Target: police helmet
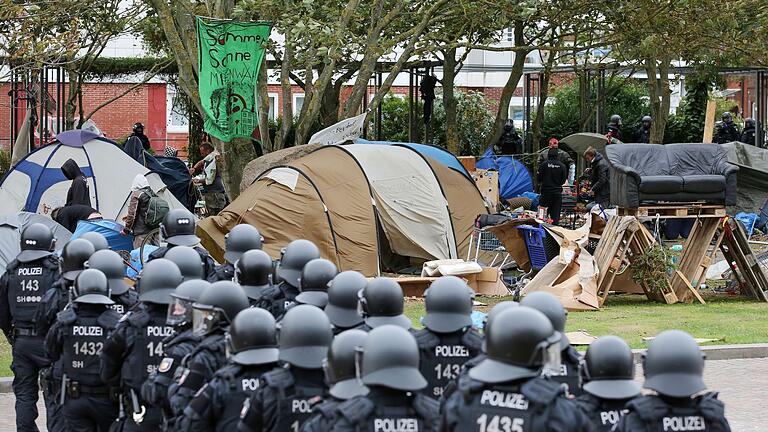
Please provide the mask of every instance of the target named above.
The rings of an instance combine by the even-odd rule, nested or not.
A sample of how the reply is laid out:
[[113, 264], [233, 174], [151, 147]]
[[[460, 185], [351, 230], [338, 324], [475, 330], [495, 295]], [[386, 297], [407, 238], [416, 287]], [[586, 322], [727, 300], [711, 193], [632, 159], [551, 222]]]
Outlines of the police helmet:
[[110, 249], [109, 245], [106, 239], [102, 234], [95, 232], [88, 232], [83, 234], [78, 238], [84, 239], [92, 243], [94, 247], [95, 251], [105, 250], [106, 249]]
[[193, 303], [197, 301], [202, 292], [211, 284], [204, 280], [198, 279], [196, 280], [189, 280], [180, 284], [170, 295], [171, 299], [168, 308], [166, 323], [173, 326], [182, 326], [193, 323]]
[[247, 224], [238, 224], [225, 236], [225, 249], [224, 258], [228, 263], [233, 264], [241, 257], [244, 252], [255, 249], [262, 249], [263, 238], [256, 228]]
[[610, 117], [610, 121], [609, 123], [614, 125], [621, 126], [622, 124], [622, 119], [620, 115], [616, 114], [615, 114]]
[[745, 124], [745, 128], [755, 128], [756, 126], [756, 122], [754, 118], [746, 118], [745, 121], [744, 126]]
[[99, 270], [104, 273], [108, 280], [111, 295], [121, 295], [127, 292], [131, 287], [125, 282], [126, 266], [122, 258], [117, 252], [107, 249], [103, 249], [95, 252], [88, 260], [85, 264], [85, 267]]
[[319, 249], [310, 241], [301, 239], [293, 241], [286, 246], [282, 252], [282, 257], [279, 265], [277, 269], [278, 276], [289, 285], [297, 289], [300, 287], [299, 280], [304, 266], [310, 261], [320, 257]]
[[357, 375], [356, 360], [356, 355], [362, 348], [368, 334], [361, 330], [347, 330], [337, 335], [328, 350], [327, 357], [323, 365], [327, 382], [330, 387], [329, 393], [337, 399], [348, 400], [355, 396], [367, 394], [368, 390]]
[[56, 241], [52, 231], [49, 227], [41, 223], [34, 223], [25, 227], [21, 234], [20, 245], [21, 251], [16, 258], [19, 262], [26, 263], [48, 256], [52, 255]]
[[382, 277], [377, 277], [366, 284], [365, 288], [358, 293], [358, 298], [362, 315], [366, 324], [372, 328], [387, 324], [391, 324], [399, 326], [408, 330], [411, 326], [411, 320], [403, 314], [404, 302], [404, 298], [402, 288], [394, 279]]
[[703, 379], [703, 373], [705, 356], [693, 338], [688, 334], [679, 330], [669, 330], [661, 333], [650, 342], [647, 352], [643, 356], [643, 366], [645, 377], [644, 387], [653, 390], [662, 395], [681, 398], [688, 397], [707, 389]]
[[641, 392], [640, 387], [634, 380], [634, 359], [631, 349], [624, 340], [616, 336], [604, 336], [599, 338], [590, 345], [585, 356], [582, 371], [586, 383], [583, 387], [584, 391], [604, 399], [628, 399], [636, 396]]
[[148, 261], [138, 278], [137, 283], [139, 291], [139, 300], [146, 303], [163, 304], [168, 305], [170, 302], [170, 295], [183, 281], [181, 273], [177, 266], [172, 261], [162, 258]]
[[454, 276], [442, 276], [433, 282], [424, 294], [425, 298], [426, 316], [423, 320], [424, 327], [436, 333], [449, 333], [458, 331], [472, 324], [471, 316], [473, 303], [474, 291], [468, 286], [464, 280]]
[[204, 267], [202, 259], [196, 250], [187, 246], [176, 246], [171, 248], [165, 253], [164, 258], [169, 260], [176, 264], [182, 275], [183, 281], [198, 279], [202, 279], [204, 275]]
[[569, 341], [565, 335], [565, 329], [567, 313], [559, 300], [553, 295], [547, 292], [537, 291], [528, 295], [521, 300], [520, 305], [529, 307], [537, 310], [545, 315], [550, 321], [555, 330], [561, 334], [560, 344], [562, 349], [566, 349], [570, 345]]
[[328, 284], [328, 303], [324, 310], [330, 321], [336, 328], [351, 328], [363, 323], [363, 318], [358, 309], [358, 293], [365, 288], [367, 281], [364, 275], [356, 271], [344, 271], [335, 276]]
[[115, 303], [110, 298], [110, 296], [107, 278], [101, 271], [94, 269], [88, 269], [83, 271], [78, 275], [74, 285], [74, 292], [76, 296], [73, 302], [80, 303], [90, 304], [111, 305]]
[[420, 356], [418, 345], [413, 335], [401, 327], [394, 325], [385, 324], [374, 329], [369, 333], [363, 346], [361, 368], [363, 383], [368, 386], [375, 385], [406, 391], [418, 391], [423, 389], [427, 386], [427, 382], [419, 370]]
[[181, 208], [171, 210], [167, 213], [161, 226], [161, 232], [163, 237], [169, 245], [176, 246], [196, 246], [201, 240], [195, 235], [196, 225], [195, 216], [188, 210]]
[[229, 326], [236, 315], [241, 311], [249, 307], [249, 303], [248, 298], [242, 288], [236, 284], [230, 281], [220, 281], [210, 285], [201, 294], [197, 302], [193, 304], [194, 312], [193, 310], [194, 331], [199, 334], [206, 334], [217, 328], [223, 328]]
[[327, 317], [320, 308], [309, 305], [297, 305], [287, 311], [282, 320], [278, 325], [278, 336], [279, 356], [280, 360], [297, 367], [308, 369], [320, 369], [333, 339], [332, 327]]
[[721, 119], [724, 123], [731, 123], [733, 122], [733, 118], [731, 112], [727, 111], [722, 114]]
[[641, 120], [642, 123], [651, 123], [652, 121], [652, 117], [647, 115], [645, 116], [643, 116]]
[[303, 304], [309, 304], [323, 309], [328, 304], [328, 293], [327, 295], [328, 284], [338, 273], [337, 267], [333, 263], [325, 259], [320, 258], [309, 261], [303, 268], [300, 279], [300, 292], [296, 298], [296, 301]]
[[143, 133], [144, 129], [144, 125], [140, 122], [138, 122], [133, 125], [133, 129], [132, 129], [134, 133]]
[[514, 301], [502, 301], [493, 306], [486, 316], [484, 320], [483, 325], [484, 337], [482, 343], [482, 351], [485, 352], [486, 350], [486, 342], [488, 333], [492, 323], [496, 316], [500, 315], [504, 311], [512, 307], [519, 307], [519, 303]]
[[486, 335], [486, 359], [470, 370], [470, 377], [479, 381], [487, 383], [497, 383], [538, 376], [541, 368], [547, 361], [547, 355], [553, 347], [559, 350], [558, 342], [560, 338], [560, 334], [554, 330], [552, 325], [545, 315], [535, 309], [520, 306], [507, 309], [495, 316]]
[[68, 281], [74, 281], [79, 274], [84, 268], [85, 263], [95, 251], [95, 249], [92, 243], [83, 239], [76, 239], [68, 242], [64, 247], [61, 256], [61, 261], [60, 263], [62, 276]]
[[248, 297], [254, 300], [260, 298], [264, 289], [270, 286], [270, 277], [272, 273], [272, 259], [265, 251], [253, 249], [246, 252], [238, 259], [235, 265], [234, 276], [235, 283], [241, 285]]
[[279, 352], [277, 347], [275, 318], [267, 311], [259, 308], [248, 308], [239, 312], [233, 320], [226, 338], [227, 346], [231, 360], [235, 363], [243, 365], [260, 365], [278, 362]]

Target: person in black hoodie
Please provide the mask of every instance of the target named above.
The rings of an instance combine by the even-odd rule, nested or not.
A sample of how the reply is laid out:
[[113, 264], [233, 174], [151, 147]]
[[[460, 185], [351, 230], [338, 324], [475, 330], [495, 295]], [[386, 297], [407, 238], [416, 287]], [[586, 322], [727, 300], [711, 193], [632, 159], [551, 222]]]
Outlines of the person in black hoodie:
[[51, 218], [71, 232], [76, 230], [78, 222], [82, 220], [96, 220], [104, 218], [96, 209], [86, 205], [75, 204], [57, 208], [51, 212]]
[[591, 176], [592, 192], [594, 196], [594, 202], [603, 207], [610, 207], [610, 180], [608, 163], [601, 154], [591, 147], [585, 151], [584, 156], [585, 160], [591, 165]]
[[138, 137], [145, 151], [150, 151], [151, 147], [149, 138], [144, 134], [144, 124], [138, 122], [133, 125], [132, 134], [128, 137]]
[[567, 168], [563, 163], [558, 160], [558, 150], [554, 148], [550, 148], [546, 162], [539, 165], [537, 175], [537, 179], [540, 185], [541, 195], [540, 205], [547, 208], [547, 214], [552, 220], [555, 225], [559, 222], [562, 204], [562, 197], [563, 185], [567, 180], [568, 173]]
[[62, 165], [61, 169], [66, 178], [72, 181], [71, 185], [68, 191], [65, 206], [76, 205], [80, 205], [91, 206], [89, 187], [86, 179], [76, 161], [70, 158]]

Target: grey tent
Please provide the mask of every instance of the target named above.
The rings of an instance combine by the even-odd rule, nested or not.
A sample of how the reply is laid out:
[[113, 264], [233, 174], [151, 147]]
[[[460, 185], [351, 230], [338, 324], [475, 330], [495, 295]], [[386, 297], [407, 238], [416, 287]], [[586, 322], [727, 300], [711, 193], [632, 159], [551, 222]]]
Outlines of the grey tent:
[[20, 239], [21, 233], [26, 226], [35, 223], [41, 223], [51, 228], [56, 239], [57, 248], [60, 248], [69, 241], [72, 235], [67, 229], [55, 222], [49, 217], [39, 214], [27, 212], [17, 212], [0, 217], [0, 274], [5, 273], [7, 264], [14, 260], [20, 251]]
[[758, 213], [765, 203], [768, 196], [768, 150], [737, 142], [733, 142], [720, 145], [726, 150], [728, 161], [740, 168], [737, 180], [738, 194], [736, 206], [729, 209], [729, 214], [734, 214], [742, 212]]
[[[565, 151], [569, 150], [575, 153], [575, 159], [577, 162], [577, 175], [584, 170], [586, 164], [583, 158], [584, 152], [591, 146], [605, 157], [605, 148], [607, 144], [607, 139], [605, 135], [597, 133], [587, 132], [582, 132], [569, 135], [558, 142], [566, 145]], [[613, 137], [612, 144], [619, 144], [622, 142]]]

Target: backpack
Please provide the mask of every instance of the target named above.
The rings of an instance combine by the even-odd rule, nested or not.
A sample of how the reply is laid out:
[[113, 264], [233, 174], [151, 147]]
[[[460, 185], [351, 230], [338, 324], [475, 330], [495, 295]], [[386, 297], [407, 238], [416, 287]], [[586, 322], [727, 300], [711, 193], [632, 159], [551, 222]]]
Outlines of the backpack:
[[147, 203], [146, 209], [144, 213], [144, 218], [145, 226], [150, 229], [154, 229], [159, 228], [170, 208], [168, 202], [158, 196], [152, 190], [151, 193], [148, 191], [146, 192], [151, 196]]

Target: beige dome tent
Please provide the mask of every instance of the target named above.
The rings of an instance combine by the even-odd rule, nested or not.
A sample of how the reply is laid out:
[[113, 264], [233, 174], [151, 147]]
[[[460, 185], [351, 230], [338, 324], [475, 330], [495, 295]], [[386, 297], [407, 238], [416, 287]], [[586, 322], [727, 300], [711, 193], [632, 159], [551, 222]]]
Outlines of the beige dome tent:
[[476, 216], [488, 212], [475, 185], [465, 172], [460, 172], [404, 146], [389, 145], [352, 144], [343, 146], [328, 146], [320, 148], [283, 166], [269, 169], [256, 178], [253, 184], [217, 216], [207, 218], [198, 225], [198, 233], [207, 249], [219, 260], [223, 254], [225, 234], [239, 223], [247, 223], [258, 227], [265, 239], [264, 249], [274, 258], [278, 258], [283, 247], [293, 239], [304, 238], [317, 244], [323, 256], [336, 263], [341, 270], [357, 270], [369, 276], [378, 274], [382, 266], [381, 259], [392, 255], [427, 260], [465, 257]]

